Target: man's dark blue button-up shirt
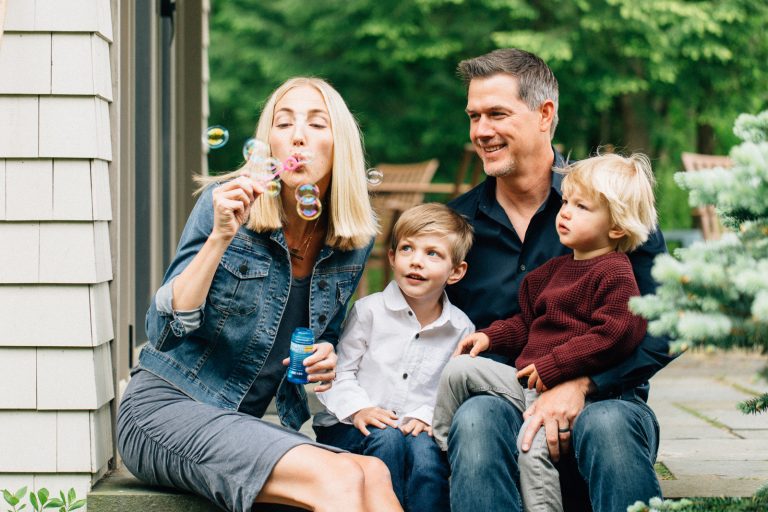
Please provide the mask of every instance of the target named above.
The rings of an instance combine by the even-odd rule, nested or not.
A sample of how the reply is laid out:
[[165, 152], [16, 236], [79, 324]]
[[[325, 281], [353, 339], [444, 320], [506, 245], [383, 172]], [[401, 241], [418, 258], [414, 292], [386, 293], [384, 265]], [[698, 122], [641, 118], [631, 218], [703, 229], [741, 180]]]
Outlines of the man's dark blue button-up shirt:
[[[556, 218], [560, 208], [562, 175], [553, 171], [549, 196], [530, 220], [523, 242], [515, 231], [506, 213], [496, 199], [496, 178], [489, 177], [481, 184], [449, 203], [450, 207], [467, 217], [474, 229], [475, 241], [466, 259], [468, 263], [467, 273], [461, 281], [447, 288], [450, 301], [466, 313], [478, 329], [486, 327], [493, 321], [510, 317], [519, 312], [518, 295], [519, 286], [528, 273], [550, 259], [573, 251], [560, 243], [556, 228]], [[617, 395], [642, 384], [669, 361], [667, 340], [648, 336], [628, 360], [612, 369], [591, 377], [601, 395]], [[666, 250], [664, 239], [660, 232], [653, 233], [644, 245], [629, 254], [641, 294], [654, 293], [656, 285], [651, 276], [652, 258]], [[561, 167], [565, 164], [562, 156], [555, 152], [555, 167]], [[647, 397], [647, 384], [638, 390], [641, 397]]]

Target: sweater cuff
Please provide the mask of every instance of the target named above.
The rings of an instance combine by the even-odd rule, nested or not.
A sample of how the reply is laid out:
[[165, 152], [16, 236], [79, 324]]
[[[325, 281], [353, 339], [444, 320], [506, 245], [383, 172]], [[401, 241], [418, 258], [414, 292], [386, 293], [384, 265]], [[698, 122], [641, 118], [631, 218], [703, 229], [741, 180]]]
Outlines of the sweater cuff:
[[507, 335], [506, 329], [502, 326], [496, 326], [492, 325], [490, 326], [479, 330], [476, 332], [484, 333], [489, 337], [490, 343], [489, 347], [489, 351], [493, 351], [495, 347], [499, 345], [506, 333]]
[[563, 381], [563, 375], [558, 366], [553, 355], [549, 354], [534, 361], [533, 363], [540, 378], [546, 387], [550, 389]]

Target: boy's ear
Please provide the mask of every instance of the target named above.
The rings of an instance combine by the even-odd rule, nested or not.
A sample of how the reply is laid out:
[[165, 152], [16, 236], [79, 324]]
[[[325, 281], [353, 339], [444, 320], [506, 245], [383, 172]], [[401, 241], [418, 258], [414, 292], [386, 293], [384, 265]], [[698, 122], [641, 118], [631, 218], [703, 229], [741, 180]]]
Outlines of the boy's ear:
[[454, 267], [453, 268], [449, 276], [446, 284], [450, 285], [455, 283], [459, 281], [463, 278], [466, 273], [468, 266], [467, 261], [463, 261]]
[[609, 238], [613, 240], [618, 240], [626, 236], [626, 232], [625, 230], [618, 227], [619, 226], [614, 226], [608, 233]]
[[393, 249], [390, 248], [387, 253], [390, 266], [394, 266], [395, 257], [395, 253]]

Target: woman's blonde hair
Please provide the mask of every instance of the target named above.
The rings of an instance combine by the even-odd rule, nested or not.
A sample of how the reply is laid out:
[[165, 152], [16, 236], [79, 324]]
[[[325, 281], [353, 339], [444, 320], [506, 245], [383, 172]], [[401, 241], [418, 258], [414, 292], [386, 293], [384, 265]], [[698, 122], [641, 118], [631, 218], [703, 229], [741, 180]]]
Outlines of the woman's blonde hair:
[[577, 190], [594, 200], [603, 202], [608, 207], [612, 225], [625, 231], [625, 235], [618, 243], [618, 250], [629, 253], [644, 243], [652, 232], [656, 230], [657, 215], [653, 190], [655, 181], [650, 162], [645, 154], [635, 153], [627, 157], [616, 154], [598, 155], [575, 163], [560, 171], [565, 174], [562, 184], [562, 192], [566, 196]]
[[[333, 160], [328, 204], [322, 204], [329, 218], [326, 244], [337, 249], [348, 250], [365, 247], [378, 231], [378, 223], [370, 203], [365, 172], [365, 164], [361, 134], [356, 121], [338, 92], [324, 80], [310, 77], [296, 77], [286, 81], [274, 91], [265, 104], [256, 127], [255, 138], [268, 143], [272, 126], [275, 106], [286, 93], [296, 87], [309, 86], [314, 88], [322, 95], [330, 116], [333, 144]], [[259, 233], [282, 228], [284, 214], [280, 198], [262, 194], [252, 206], [247, 227]], [[238, 177], [243, 170], [249, 170], [252, 165], [247, 162], [240, 168], [227, 174], [211, 177], [198, 176], [197, 181], [204, 187], [211, 183], [222, 182]]]

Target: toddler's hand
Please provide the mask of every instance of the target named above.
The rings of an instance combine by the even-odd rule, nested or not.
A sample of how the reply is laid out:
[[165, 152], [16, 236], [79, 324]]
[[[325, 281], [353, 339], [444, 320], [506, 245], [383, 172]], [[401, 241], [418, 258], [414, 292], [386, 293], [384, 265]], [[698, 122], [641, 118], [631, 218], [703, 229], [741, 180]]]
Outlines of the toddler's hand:
[[541, 379], [536, 369], [534, 364], [530, 364], [517, 372], [517, 377], [528, 377], [528, 389], [536, 389], [540, 394], [548, 389]]
[[456, 357], [467, 352], [468, 350], [470, 357], [475, 357], [482, 352], [488, 350], [490, 343], [490, 338], [485, 334], [480, 332], [476, 332], [471, 334], [460, 341], [452, 355], [452, 357]]
[[369, 407], [360, 410], [353, 415], [353, 425], [367, 437], [370, 433], [366, 427], [369, 425], [384, 429], [387, 425], [397, 429], [397, 417], [393, 412], [377, 407]]

